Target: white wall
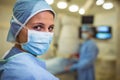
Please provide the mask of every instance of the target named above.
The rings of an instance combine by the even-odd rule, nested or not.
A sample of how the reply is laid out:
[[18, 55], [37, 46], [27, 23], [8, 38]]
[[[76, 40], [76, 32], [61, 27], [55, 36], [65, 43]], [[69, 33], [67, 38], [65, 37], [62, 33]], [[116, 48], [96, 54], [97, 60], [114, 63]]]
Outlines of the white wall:
[[8, 50], [9, 50], [12, 45], [12, 44], [6, 42], [6, 38], [8, 33], [9, 25], [10, 18], [12, 13], [12, 6], [6, 6], [2, 5], [4, 6], [0, 6], [0, 11], [1, 9], [0, 14], [0, 59], [4, 53]]
[[62, 27], [61, 32], [58, 43], [59, 47], [58, 45], [58, 52], [57, 50], [58, 55], [59, 55], [62, 56], [60, 55], [64, 56], [68, 55], [72, 53], [77, 53], [79, 48], [79, 44], [78, 31], [80, 23], [80, 22], [79, 18], [74, 17], [65, 15], [62, 17]]
[[12, 44], [6, 42], [6, 40], [8, 29], [4, 28], [0, 28], [0, 39], [1, 37], [0, 42], [0, 59], [2, 57], [5, 52], [11, 48]]
[[116, 38], [117, 40], [116, 36], [117, 38], [116, 32], [117, 34], [116, 30], [117, 32], [117, 17], [116, 12], [112, 11], [114, 12], [108, 12], [100, 13], [95, 15], [95, 20], [94, 25], [96, 26], [103, 25], [107, 25], [112, 27], [112, 39], [108, 40], [97, 40], [97, 42], [100, 52], [99, 57], [105, 57], [106, 59], [107, 56], [111, 56], [115, 58], [116, 56], [116, 42], [117, 42]]

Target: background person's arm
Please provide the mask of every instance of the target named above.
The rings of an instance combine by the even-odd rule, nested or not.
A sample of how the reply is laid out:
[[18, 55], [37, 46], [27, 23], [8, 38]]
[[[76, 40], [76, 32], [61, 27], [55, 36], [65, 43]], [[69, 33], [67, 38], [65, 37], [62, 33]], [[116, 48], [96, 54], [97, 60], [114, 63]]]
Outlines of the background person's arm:
[[82, 54], [86, 55], [85, 56], [84, 58], [80, 59], [80, 60], [77, 64], [73, 64], [75, 65], [71, 66], [70, 70], [71, 68], [71, 70], [79, 68], [80, 69], [84, 69], [89, 67], [89, 65], [90, 67], [92, 63], [93, 65], [95, 60], [96, 60], [98, 52], [98, 49], [96, 45], [92, 44], [88, 46], [87, 47], [86, 52]]

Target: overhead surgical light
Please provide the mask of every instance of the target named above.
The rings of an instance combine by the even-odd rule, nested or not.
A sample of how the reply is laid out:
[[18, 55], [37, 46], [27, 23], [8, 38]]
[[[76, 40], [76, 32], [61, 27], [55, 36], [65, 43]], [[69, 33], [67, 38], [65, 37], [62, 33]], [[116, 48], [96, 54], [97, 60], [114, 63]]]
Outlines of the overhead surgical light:
[[60, 1], [62, 2], [58, 2], [57, 5], [57, 7], [60, 9], [64, 9], [68, 7], [66, 6], [68, 6], [66, 2]]
[[96, 5], [100, 6], [100, 5], [104, 4], [105, 1], [103, 0], [97, 0], [96, 3]]
[[79, 8], [78, 5], [72, 5], [69, 7], [69, 11], [72, 12], [77, 12]]
[[81, 8], [79, 11], [79, 14], [83, 15], [84, 13], [85, 15], [85, 9]]
[[107, 3], [104, 3], [102, 7], [107, 10], [114, 8], [113, 7], [113, 3], [109, 2], [105, 2]]
[[50, 5], [52, 5], [54, 2], [54, 0], [44, 0]]

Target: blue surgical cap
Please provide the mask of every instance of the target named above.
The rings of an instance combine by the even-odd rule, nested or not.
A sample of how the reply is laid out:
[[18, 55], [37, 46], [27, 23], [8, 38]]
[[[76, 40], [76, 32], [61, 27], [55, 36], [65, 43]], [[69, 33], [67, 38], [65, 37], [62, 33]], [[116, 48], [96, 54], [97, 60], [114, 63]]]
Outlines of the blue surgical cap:
[[53, 10], [47, 3], [45, 0], [17, 0], [14, 6], [13, 10], [13, 14], [10, 24], [10, 28], [8, 33], [7, 40], [9, 42], [16, 42], [16, 38], [19, 33], [21, 30], [32, 17], [38, 13], [44, 11], [48, 10], [52, 12], [53, 14], [53, 16], [55, 16], [55, 12]]

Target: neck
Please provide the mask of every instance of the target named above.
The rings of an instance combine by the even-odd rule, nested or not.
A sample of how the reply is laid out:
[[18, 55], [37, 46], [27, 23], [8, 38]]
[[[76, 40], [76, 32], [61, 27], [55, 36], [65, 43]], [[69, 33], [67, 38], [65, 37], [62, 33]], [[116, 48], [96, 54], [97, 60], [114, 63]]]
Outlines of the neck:
[[[24, 50], [23, 50], [20, 44], [16, 44], [13, 46], [19, 49], [24, 52], [28, 52]], [[33, 56], [38, 57], [36, 55], [32, 54]]]
[[89, 39], [85, 39], [85, 41], [92, 40], [92, 38], [87, 38]]
[[93, 39], [93, 38], [94, 37], [90, 36], [89, 35], [88, 40]]
[[19, 48], [17, 49], [21, 49], [20, 50], [25, 52], [22, 48], [20, 44], [15, 44], [14, 47]]

